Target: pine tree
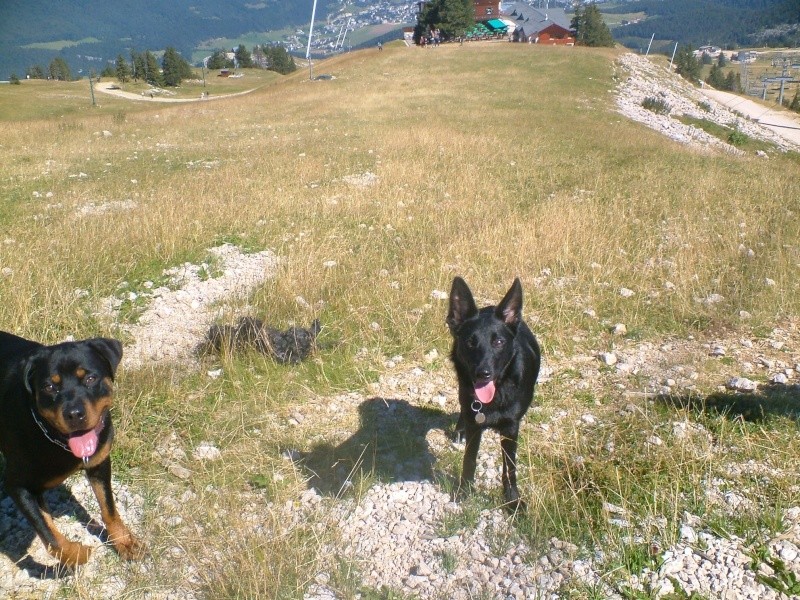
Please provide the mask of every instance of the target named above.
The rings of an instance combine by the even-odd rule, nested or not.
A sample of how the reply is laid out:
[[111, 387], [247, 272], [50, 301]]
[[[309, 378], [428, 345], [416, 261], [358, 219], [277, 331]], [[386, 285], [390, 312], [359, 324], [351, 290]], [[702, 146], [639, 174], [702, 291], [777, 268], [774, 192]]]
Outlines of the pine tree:
[[28, 68], [26, 72], [26, 77], [32, 79], [45, 79], [46, 77], [44, 70], [40, 65], [36, 64]]
[[791, 103], [789, 104], [789, 108], [794, 111], [800, 112], [800, 88], [798, 88]]
[[701, 64], [695, 57], [691, 47], [687, 45], [679, 47], [675, 60], [676, 72], [683, 77], [695, 84], [699, 80], [701, 73]]
[[144, 80], [148, 83], [155, 86], [160, 86], [164, 83], [156, 57], [150, 51], [146, 51], [144, 55]]
[[69, 67], [65, 60], [60, 57], [56, 57], [51, 62], [49, 66], [49, 75], [51, 79], [65, 81], [71, 80], [71, 72]]
[[274, 71], [283, 74], [287, 74], [295, 71], [297, 68], [293, 58], [283, 46], [271, 46], [269, 47], [264, 47], [264, 49], [268, 63], [269, 63], [268, 70]]
[[247, 50], [246, 46], [240, 44], [235, 51], [235, 60], [239, 68], [253, 68], [253, 62], [251, 53]]
[[414, 37], [417, 42], [430, 31], [438, 30], [445, 40], [462, 37], [475, 26], [473, 4], [468, 0], [433, 0], [426, 3], [418, 16], [418, 20], [415, 29]]
[[213, 51], [207, 62], [207, 69], [214, 70], [234, 67], [233, 63], [226, 57], [226, 53], [219, 49]]
[[736, 93], [740, 92], [741, 84], [741, 78], [740, 74], [730, 71], [725, 78], [724, 86], [722, 89]]
[[709, 75], [706, 80], [707, 85], [708, 84], [715, 89], [720, 90], [727, 89], [726, 84], [726, 79], [722, 69], [718, 64], [714, 64], [711, 68]]
[[131, 70], [129, 65], [124, 56], [121, 54], [116, 58], [115, 69], [115, 75], [118, 80], [122, 83], [126, 83], [130, 79], [131, 75]]
[[185, 60], [180, 55], [174, 47], [167, 47], [162, 59], [163, 77], [164, 85], [169, 86], [179, 86], [182, 80], [192, 76], [191, 68]]
[[598, 47], [613, 47], [614, 43], [613, 37], [608, 27], [603, 20], [602, 16], [596, 4], [593, 2], [586, 6], [581, 10], [580, 6], [576, 7], [576, 11], [571, 24], [572, 28], [576, 31], [576, 43], [587, 46]]
[[140, 79], [146, 79], [145, 76], [146, 68], [145, 55], [134, 50], [131, 50], [131, 54], [132, 76], [134, 81], [138, 81]]

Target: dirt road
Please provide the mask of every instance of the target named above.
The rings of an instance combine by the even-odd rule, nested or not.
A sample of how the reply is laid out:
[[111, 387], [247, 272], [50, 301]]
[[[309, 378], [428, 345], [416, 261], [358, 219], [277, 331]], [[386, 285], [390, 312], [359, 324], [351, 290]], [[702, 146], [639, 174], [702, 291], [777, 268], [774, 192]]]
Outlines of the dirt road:
[[800, 146], [800, 115], [784, 110], [769, 107], [744, 97], [732, 93], [706, 88], [702, 88], [702, 93], [729, 108], [755, 121], [791, 142]]
[[168, 103], [179, 103], [205, 101], [215, 100], [243, 95], [254, 91], [256, 88], [236, 93], [211, 96], [212, 95], [201, 95], [195, 98], [171, 98], [148, 94], [139, 94], [116, 89], [116, 85], [112, 82], [100, 82], [95, 85], [95, 90], [104, 93], [131, 100], [140, 101]]

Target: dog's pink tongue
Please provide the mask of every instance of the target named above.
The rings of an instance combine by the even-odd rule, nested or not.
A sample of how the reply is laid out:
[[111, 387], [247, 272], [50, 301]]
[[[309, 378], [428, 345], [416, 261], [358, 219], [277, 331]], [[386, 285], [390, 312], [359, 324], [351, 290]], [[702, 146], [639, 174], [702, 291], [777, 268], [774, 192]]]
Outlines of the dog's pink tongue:
[[478, 399], [481, 403], [486, 404], [490, 403], [493, 399], [495, 392], [495, 385], [493, 381], [490, 381], [484, 384], [475, 384], [475, 392]]
[[98, 443], [98, 434], [93, 430], [92, 430], [84, 434], [75, 436], [68, 438], [68, 444], [70, 449], [75, 456], [82, 459], [87, 458], [93, 455], [97, 449]]

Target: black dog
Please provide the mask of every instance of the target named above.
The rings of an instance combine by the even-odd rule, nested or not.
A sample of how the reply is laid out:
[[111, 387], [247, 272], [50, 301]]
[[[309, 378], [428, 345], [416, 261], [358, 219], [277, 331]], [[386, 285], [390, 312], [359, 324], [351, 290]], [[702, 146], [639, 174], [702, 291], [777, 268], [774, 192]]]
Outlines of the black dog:
[[252, 348], [273, 357], [282, 364], [297, 364], [310, 354], [321, 328], [319, 320], [314, 320], [308, 329], [293, 327], [283, 331], [269, 327], [260, 320], [253, 317], [241, 317], [235, 325], [212, 325], [207, 334], [205, 342], [200, 348], [201, 352], [230, 352]]
[[450, 294], [447, 322], [454, 339], [451, 356], [458, 379], [460, 410], [457, 434], [465, 434], [466, 444], [460, 481], [460, 489], [470, 488], [474, 481], [478, 451], [483, 431], [488, 428], [496, 430], [501, 436], [503, 467], [502, 480], [505, 500], [511, 511], [523, 507], [516, 483], [516, 454], [520, 421], [532, 403], [534, 390], [540, 367], [541, 355], [537, 340], [522, 318], [522, 289], [519, 279], [515, 279], [513, 285], [497, 307], [488, 306], [478, 310], [468, 285], [461, 277], [455, 277]]
[[114, 339], [99, 338], [47, 346], [0, 331], [0, 448], [5, 459], [5, 489], [42, 540], [49, 553], [65, 565], [71, 567], [85, 563], [92, 549], [67, 539], [56, 529], [43, 495], [44, 491], [56, 487], [77, 470], [83, 469], [97, 499], [109, 539], [123, 559], [132, 559], [142, 556], [143, 547], [123, 523], [115, 507], [111, 486], [111, 449], [114, 431], [109, 411], [112, 405], [112, 380], [122, 356], [122, 345]]

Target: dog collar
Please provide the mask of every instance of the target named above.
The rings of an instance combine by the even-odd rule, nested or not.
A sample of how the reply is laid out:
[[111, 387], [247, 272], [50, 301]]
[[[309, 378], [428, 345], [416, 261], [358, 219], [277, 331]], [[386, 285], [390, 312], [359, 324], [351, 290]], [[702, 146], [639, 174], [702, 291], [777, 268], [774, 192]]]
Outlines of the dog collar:
[[482, 407], [483, 407], [482, 403], [477, 400], [474, 400], [471, 406], [472, 410], [476, 413], [474, 417], [476, 423], [479, 425], [483, 424], [486, 420], [486, 416], [481, 411]]
[[[30, 410], [34, 421], [38, 426], [44, 435], [49, 441], [70, 453], [72, 452], [67, 444], [62, 441], [51, 436], [46, 425], [39, 418], [35, 410], [31, 406]], [[95, 429], [102, 431], [105, 427], [106, 415], [104, 413]], [[87, 456], [83, 458], [83, 463], [88, 463], [90, 457]]]

